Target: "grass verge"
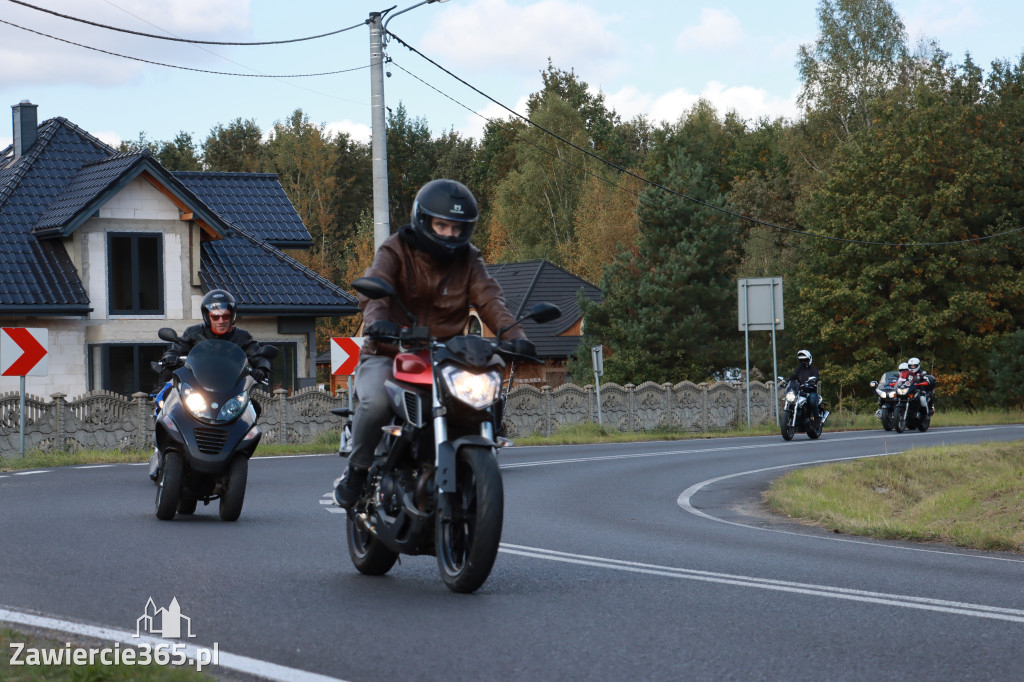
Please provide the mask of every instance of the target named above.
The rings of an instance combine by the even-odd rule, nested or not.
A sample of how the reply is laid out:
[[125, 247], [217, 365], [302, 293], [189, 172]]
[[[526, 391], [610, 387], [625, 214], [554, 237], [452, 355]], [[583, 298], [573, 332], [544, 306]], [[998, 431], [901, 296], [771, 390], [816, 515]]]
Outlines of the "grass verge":
[[794, 471], [773, 482], [764, 497], [772, 511], [838, 532], [878, 538], [944, 543], [967, 548], [1019, 552], [1024, 551], [1024, 441], [913, 449], [900, 454], [818, 466]]

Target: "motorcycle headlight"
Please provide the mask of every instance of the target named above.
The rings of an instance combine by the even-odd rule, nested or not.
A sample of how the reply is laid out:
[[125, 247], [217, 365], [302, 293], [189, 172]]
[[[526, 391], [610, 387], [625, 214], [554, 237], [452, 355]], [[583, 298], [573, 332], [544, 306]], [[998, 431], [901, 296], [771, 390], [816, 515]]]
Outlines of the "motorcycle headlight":
[[904, 396], [908, 394], [909, 390], [909, 388], [905, 387], [899, 387], [901, 388], [897, 388], [897, 394], [901, 396]]
[[247, 405], [249, 401], [249, 394], [247, 390], [229, 399], [221, 408], [217, 416], [218, 421], [231, 421], [240, 415]]
[[446, 365], [441, 369], [441, 373], [448, 390], [451, 395], [475, 409], [483, 409], [496, 401], [498, 396], [501, 383], [501, 375], [497, 372], [489, 372], [478, 374], [469, 371], [452, 365]]
[[887, 392], [885, 397], [889, 398], [891, 399], [895, 397], [895, 391], [891, 390]]
[[212, 419], [212, 414], [204, 394], [183, 382], [181, 386], [183, 401], [189, 412], [199, 419]]
[[785, 395], [786, 402], [792, 403], [796, 401], [797, 394], [793, 391], [787, 391]]
[[876, 389], [875, 389], [877, 394], [882, 397], [886, 397], [886, 392], [879, 388], [878, 388]]

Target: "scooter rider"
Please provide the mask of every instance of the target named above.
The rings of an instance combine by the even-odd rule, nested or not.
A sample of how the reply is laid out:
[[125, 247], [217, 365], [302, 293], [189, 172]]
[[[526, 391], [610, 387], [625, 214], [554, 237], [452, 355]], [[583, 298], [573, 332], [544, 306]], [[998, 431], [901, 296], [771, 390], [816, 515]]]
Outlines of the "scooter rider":
[[[259, 354], [262, 345], [254, 339], [248, 331], [234, 326], [237, 316], [237, 308], [234, 296], [222, 289], [213, 289], [204, 296], [200, 305], [203, 323], [190, 326], [179, 337], [179, 341], [171, 344], [160, 361], [163, 366], [160, 376], [160, 381], [163, 387], [157, 395], [156, 400], [158, 410], [164, 395], [170, 386], [170, 380], [174, 370], [180, 365], [180, 358], [187, 355], [192, 348], [203, 340], [224, 340], [239, 346], [246, 353], [250, 367], [250, 375], [258, 382], [265, 382], [271, 372], [271, 361]], [[161, 464], [159, 452], [155, 451], [150, 463], [150, 479], [157, 480]], [[259, 411], [256, 401], [253, 406]]]
[[786, 380], [787, 382], [794, 381], [801, 385], [805, 384], [808, 380], [814, 378], [815, 380], [814, 385], [815, 391], [808, 394], [808, 400], [814, 409], [814, 418], [823, 420], [827, 416], [827, 412], [823, 414], [821, 410], [821, 400], [820, 395], [816, 392], [817, 382], [820, 378], [820, 374], [818, 368], [813, 365], [813, 360], [812, 355], [809, 350], [802, 349], [797, 352], [798, 365], [791, 375]]
[[[418, 324], [429, 329], [432, 336], [444, 340], [463, 333], [472, 304], [488, 328], [495, 330], [516, 323], [506, 305], [500, 285], [488, 274], [480, 251], [470, 243], [478, 217], [477, 202], [468, 188], [460, 182], [448, 179], [436, 179], [425, 184], [416, 195], [411, 212], [411, 221], [382, 243], [365, 275], [382, 278], [395, 288], [398, 297], [418, 319]], [[349, 508], [356, 502], [365, 482], [383, 426], [387, 424], [391, 415], [384, 382], [392, 377], [393, 356], [398, 352], [396, 345], [373, 339], [382, 336], [398, 336], [400, 326], [412, 324], [398, 303], [391, 299], [372, 300], [360, 295], [359, 303], [363, 316], [365, 340], [354, 378], [355, 390], [358, 401], [352, 424], [352, 449], [344, 475], [335, 481], [334, 500], [338, 506]], [[536, 355], [535, 348], [518, 325], [506, 333], [508, 347], [514, 352], [525, 355]]]

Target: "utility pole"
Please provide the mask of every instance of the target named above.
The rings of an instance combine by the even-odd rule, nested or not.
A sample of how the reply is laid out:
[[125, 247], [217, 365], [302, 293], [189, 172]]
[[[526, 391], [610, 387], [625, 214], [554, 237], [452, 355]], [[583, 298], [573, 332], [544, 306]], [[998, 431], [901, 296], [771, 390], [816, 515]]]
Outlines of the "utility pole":
[[370, 38], [371, 110], [372, 137], [371, 144], [373, 188], [374, 247], [375, 252], [390, 234], [388, 190], [386, 130], [384, 90], [384, 58], [382, 13], [374, 12], [369, 14]]

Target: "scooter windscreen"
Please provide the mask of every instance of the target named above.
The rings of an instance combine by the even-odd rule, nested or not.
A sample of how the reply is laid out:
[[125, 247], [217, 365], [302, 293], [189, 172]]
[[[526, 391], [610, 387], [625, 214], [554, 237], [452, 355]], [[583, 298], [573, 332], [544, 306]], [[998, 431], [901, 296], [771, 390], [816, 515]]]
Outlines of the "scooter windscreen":
[[203, 340], [191, 349], [184, 364], [190, 369], [199, 385], [206, 390], [220, 392], [231, 390], [238, 382], [247, 368], [248, 359], [244, 351], [238, 346], [230, 342], [217, 340]]

